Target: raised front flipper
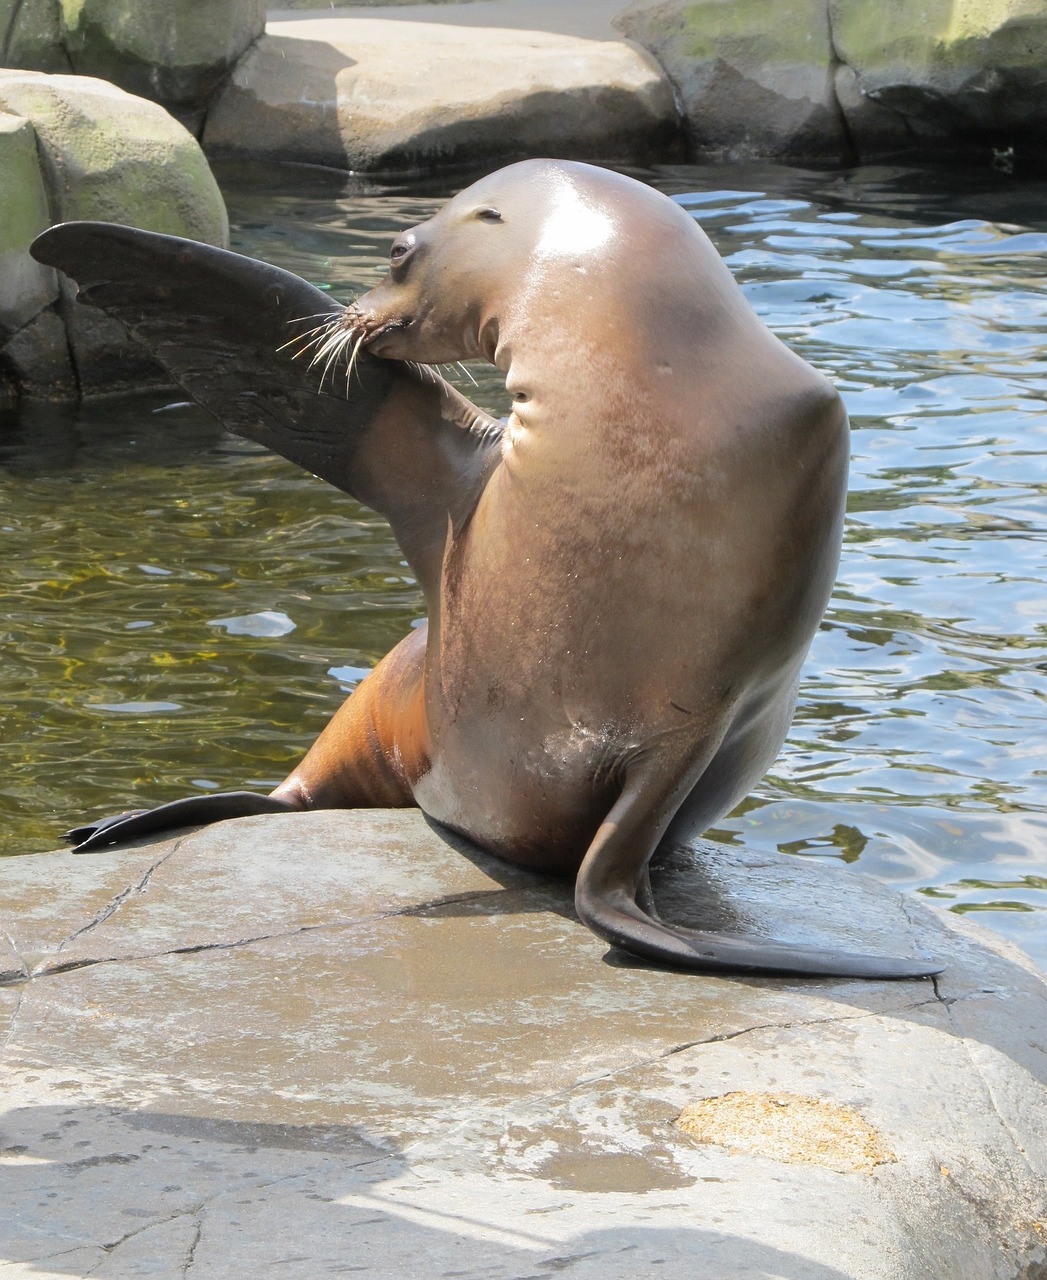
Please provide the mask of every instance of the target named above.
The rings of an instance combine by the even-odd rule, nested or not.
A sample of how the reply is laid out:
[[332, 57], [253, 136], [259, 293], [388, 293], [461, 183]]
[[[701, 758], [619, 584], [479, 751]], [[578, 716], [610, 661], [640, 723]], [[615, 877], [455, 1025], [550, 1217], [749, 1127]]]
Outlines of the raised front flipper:
[[697, 970], [894, 979], [926, 977], [942, 971], [943, 966], [929, 959], [880, 956], [829, 950], [774, 940], [690, 929], [671, 924], [654, 915], [648, 875], [648, 862], [687, 788], [651, 776], [652, 770], [636, 769], [628, 779], [620, 797], [598, 831], [577, 874], [575, 902], [579, 916], [601, 939], [634, 955], [678, 967]]
[[291, 812], [297, 809], [295, 804], [266, 795], [244, 791], [215, 793], [181, 799], [147, 810], [127, 811], [71, 830], [62, 837], [75, 845], [73, 852], [80, 853], [140, 838], [158, 831], [211, 823], [230, 818], [277, 812]]
[[35, 258], [64, 272], [79, 284], [79, 300], [105, 310], [149, 350], [177, 384], [233, 432], [259, 442], [384, 514], [428, 598], [440, 567], [448, 529], [467, 520], [498, 457], [499, 425], [434, 373], [358, 352], [348, 378], [348, 348], [337, 344], [317, 363], [310, 363], [332, 324], [338, 325], [347, 310], [321, 290], [277, 267], [203, 244], [108, 223], [79, 222], [52, 227], [30, 246]]

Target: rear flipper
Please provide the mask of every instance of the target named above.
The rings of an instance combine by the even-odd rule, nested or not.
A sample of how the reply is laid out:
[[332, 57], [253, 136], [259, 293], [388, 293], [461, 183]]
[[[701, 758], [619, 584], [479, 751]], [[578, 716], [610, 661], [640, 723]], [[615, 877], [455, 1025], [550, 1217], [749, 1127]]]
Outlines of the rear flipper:
[[657, 786], [633, 777], [598, 832], [580, 868], [576, 884], [576, 909], [581, 920], [601, 938], [626, 952], [664, 964], [695, 970], [892, 979], [927, 977], [942, 971], [944, 965], [924, 958], [900, 958], [833, 951], [786, 942], [690, 929], [664, 922], [654, 913], [647, 864], [673, 813], [673, 796], [658, 793]]
[[289, 801], [247, 791], [236, 791], [183, 798], [148, 810], [127, 811], [71, 830], [62, 837], [75, 845], [73, 851], [78, 853], [122, 843], [161, 831], [211, 823], [230, 818], [277, 812], [296, 812], [299, 806]]

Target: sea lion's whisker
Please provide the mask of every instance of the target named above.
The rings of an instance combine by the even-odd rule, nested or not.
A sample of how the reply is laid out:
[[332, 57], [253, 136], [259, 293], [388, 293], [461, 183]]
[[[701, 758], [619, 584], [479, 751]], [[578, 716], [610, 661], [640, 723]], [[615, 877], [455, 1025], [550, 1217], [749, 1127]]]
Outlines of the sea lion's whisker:
[[338, 323], [332, 323], [316, 341], [316, 350], [308, 368], [312, 369], [319, 363], [326, 361], [321, 382], [322, 387], [323, 379], [346, 344], [356, 332], [355, 328], [344, 328]]
[[295, 324], [314, 319], [321, 319], [329, 323], [339, 320], [345, 312], [351, 308], [346, 307], [339, 311], [328, 311], [309, 314], [292, 318], [286, 322], [289, 325]]
[[329, 373], [337, 361], [344, 344], [341, 340], [341, 335], [337, 335], [326, 343], [320, 354], [327, 353], [327, 357], [322, 369], [319, 386], [319, 390], [323, 391], [324, 383]]
[[281, 345], [277, 350], [282, 351], [296, 343], [305, 344], [292, 356], [295, 358], [306, 351], [319, 340], [314, 336], [322, 334], [341, 321], [344, 311], [342, 312], [326, 312], [296, 317], [286, 322], [288, 325], [301, 324], [311, 320], [321, 319], [322, 323], [289, 338], [287, 342]]
[[318, 335], [312, 344], [314, 351], [308, 367], [311, 370], [326, 360], [338, 341], [339, 334], [331, 326], [327, 326], [322, 333]]
[[314, 350], [312, 358], [308, 367], [311, 369], [322, 360], [330, 342], [333, 336], [329, 326], [323, 329], [309, 344]]
[[293, 359], [304, 353], [318, 340], [313, 336], [326, 331], [328, 325], [319, 325], [293, 337], [276, 349], [279, 353], [297, 343], [303, 344], [299, 349], [293, 353]]
[[470, 369], [461, 361], [457, 361], [456, 364], [469, 379], [473, 386], [478, 386], [478, 384]]
[[407, 361], [405, 363], [421, 377], [427, 377], [436, 382], [439, 380], [439, 376], [434, 369], [430, 366], [421, 362]]
[[347, 392], [348, 391], [352, 373], [356, 364], [358, 355], [367, 336], [366, 329], [361, 329], [350, 356], [345, 379]]
[[[321, 390], [328, 374], [336, 365], [357, 332], [355, 327], [338, 329], [325, 343], [323, 350], [330, 350], [321, 376], [320, 385]], [[365, 331], [362, 336], [367, 336]]]

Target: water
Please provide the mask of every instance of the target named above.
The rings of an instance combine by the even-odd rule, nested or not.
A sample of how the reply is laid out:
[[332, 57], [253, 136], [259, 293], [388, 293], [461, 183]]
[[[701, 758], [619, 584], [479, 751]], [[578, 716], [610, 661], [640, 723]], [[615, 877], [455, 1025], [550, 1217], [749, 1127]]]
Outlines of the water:
[[[713, 834], [816, 858], [849, 860], [891, 884], [977, 918], [1020, 944], [1047, 968], [1047, 826], [1043, 722], [1047, 680], [1047, 418], [1047, 221], [1044, 189], [1000, 177], [865, 169], [837, 176], [754, 166], [668, 169], [651, 176], [705, 226], [767, 324], [836, 382], [852, 413], [854, 455], [849, 520], [838, 589], [807, 666], [796, 723], [778, 762], [750, 799]], [[50, 848], [71, 819], [203, 790], [274, 786], [303, 752], [350, 687], [422, 614], [421, 596], [381, 521], [343, 495], [252, 446], [222, 435], [202, 412], [171, 395], [96, 405], [79, 415], [37, 411], [0, 437], [0, 590], [4, 591], [0, 851], [15, 854]], [[236, 247], [283, 265], [345, 299], [378, 279], [391, 237], [436, 209], [449, 190], [378, 188], [304, 170], [267, 171], [261, 184], [247, 172], [225, 173]], [[471, 396], [496, 413], [507, 407], [501, 381], [480, 367]]]

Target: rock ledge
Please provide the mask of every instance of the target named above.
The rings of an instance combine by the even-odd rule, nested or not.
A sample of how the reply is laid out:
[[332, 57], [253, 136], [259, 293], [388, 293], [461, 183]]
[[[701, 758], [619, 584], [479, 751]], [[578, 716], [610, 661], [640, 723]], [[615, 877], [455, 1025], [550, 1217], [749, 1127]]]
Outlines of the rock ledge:
[[9, 1280], [144, 1273], [263, 1274], [278, 1261], [282, 1280], [331, 1275], [351, 1266], [379, 1278], [412, 1275], [663, 1277], [788, 1277], [801, 1280], [1003, 1280], [1039, 1275], [1044, 1264], [1043, 1188], [1047, 1177], [1047, 986], [1021, 955], [953, 917], [943, 918], [850, 871], [708, 845], [673, 852], [654, 886], [667, 916], [698, 899], [704, 917], [746, 928], [935, 950], [950, 966], [937, 984], [717, 978], [655, 970], [614, 957], [572, 917], [570, 886], [514, 870], [432, 829], [417, 811], [357, 811], [244, 819], [149, 845], [79, 857], [65, 853], [4, 860], [0, 891], [0, 1032], [5, 1095], [0, 1152], [6, 1212], [0, 1218], [0, 1257]]

